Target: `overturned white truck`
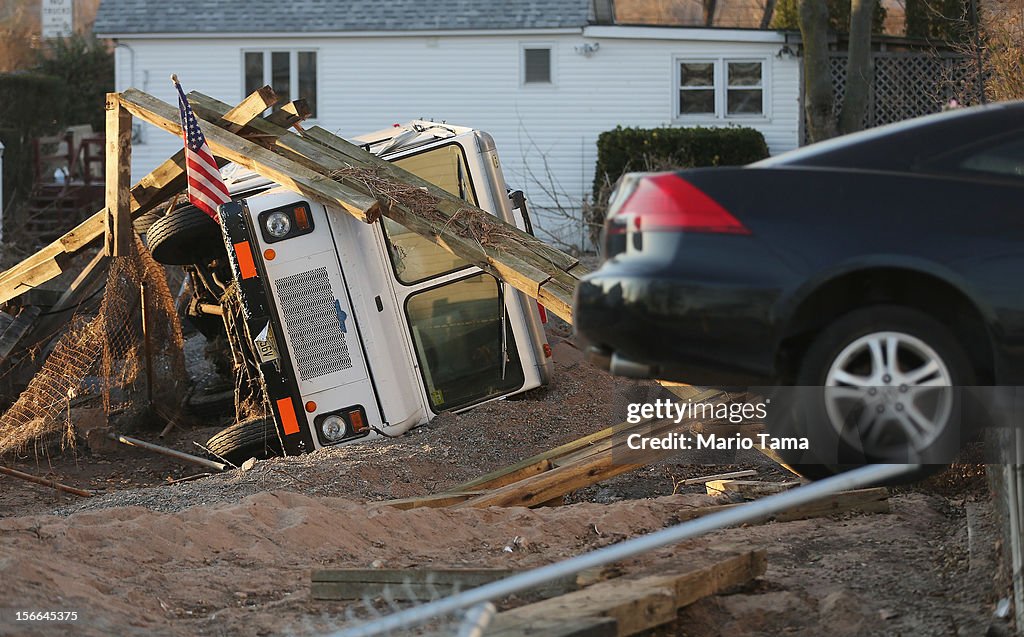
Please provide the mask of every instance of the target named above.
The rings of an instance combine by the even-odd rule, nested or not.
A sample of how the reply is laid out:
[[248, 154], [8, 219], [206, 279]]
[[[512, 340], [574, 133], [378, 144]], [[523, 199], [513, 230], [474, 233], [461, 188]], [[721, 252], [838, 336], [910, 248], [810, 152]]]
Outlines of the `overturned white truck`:
[[[551, 376], [551, 354], [542, 325], [544, 310], [532, 299], [388, 218], [366, 225], [345, 212], [311, 201], [254, 173], [228, 166], [224, 172], [233, 201], [220, 207], [221, 226], [193, 206], [180, 206], [155, 222], [147, 231], [147, 242], [157, 262], [184, 266], [193, 283], [189, 317], [208, 336], [226, 333], [233, 361], [236, 391], [236, 423], [209, 439], [210, 451], [233, 462], [280, 453], [296, 454], [331, 445], [402, 433], [444, 411], [455, 411], [545, 385]], [[367, 150], [528, 232], [532, 231], [523, 193], [507, 189], [493, 139], [481, 130], [424, 121], [415, 121], [357, 138]]]

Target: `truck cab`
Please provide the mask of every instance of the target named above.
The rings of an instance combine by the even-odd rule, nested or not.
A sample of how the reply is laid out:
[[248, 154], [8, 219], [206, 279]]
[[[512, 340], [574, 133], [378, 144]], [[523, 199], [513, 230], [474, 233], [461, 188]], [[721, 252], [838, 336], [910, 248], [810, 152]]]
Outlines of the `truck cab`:
[[[537, 302], [421, 236], [386, 218], [368, 225], [337, 208], [318, 203], [245, 170], [230, 167], [224, 172], [233, 200], [220, 208], [222, 249], [214, 259], [187, 259], [194, 292], [189, 312], [198, 320], [219, 314], [230, 346], [238, 392], [235, 424], [210, 439], [210, 450], [234, 462], [278, 452], [297, 454], [328, 446], [398, 435], [446, 411], [459, 411], [546, 385], [553, 366]], [[414, 121], [356, 138], [367, 150], [524, 230], [530, 230], [528, 213], [520, 192], [510, 197], [492, 137], [482, 131], [425, 121]], [[156, 260], [166, 249], [151, 245]], [[183, 213], [179, 209], [156, 223]]]

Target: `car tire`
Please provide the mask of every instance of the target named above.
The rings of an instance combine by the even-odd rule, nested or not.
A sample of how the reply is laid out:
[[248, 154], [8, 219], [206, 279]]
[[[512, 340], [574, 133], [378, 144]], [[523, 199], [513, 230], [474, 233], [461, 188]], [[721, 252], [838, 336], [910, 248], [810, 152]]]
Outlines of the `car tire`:
[[819, 479], [869, 463], [920, 463], [922, 469], [894, 482], [909, 482], [940, 471], [954, 458], [969, 433], [964, 416], [966, 399], [960, 389], [974, 384], [976, 373], [966, 352], [946, 326], [920, 310], [892, 305], [880, 305], [857, 310], [841, 317], [818, 334], [803, 356], [794, 387], [780, 390], [790, 393], [769, 412], [768, 429], [773, 436], [808, 438], [807, 451], [786, 450], [780, 454], [789, 466], [809, 479]]
[[190, 265], [204, 263], [226, 254], [221, 229], [218, 223], [199, 209], [190, 206], [175, 211], [153, 222], [147, 233], [147, 243], [153, 257], [157, 262], [168, 265]]
[[210, 438], [206, 444], [207, 449], [216, 456], [238, 466], [251, 458], [264, 459], [282, 455], [282, 448], [274, 422], [269, 419], [256, 419], [234, 424], [222, 430]]

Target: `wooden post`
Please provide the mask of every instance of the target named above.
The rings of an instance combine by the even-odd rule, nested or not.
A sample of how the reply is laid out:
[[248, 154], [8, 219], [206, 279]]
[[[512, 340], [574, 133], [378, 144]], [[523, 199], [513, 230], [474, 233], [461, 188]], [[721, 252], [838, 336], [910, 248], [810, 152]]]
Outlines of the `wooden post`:
[[120, 105], [119, 93], [108, 93], [106, 97], [106, 194], [105, 253], [109, 256], [124, 256], [130, 253], [134, 239], [131, 212], [130, 190], [131, 166], [131, 133], [132, 115]]

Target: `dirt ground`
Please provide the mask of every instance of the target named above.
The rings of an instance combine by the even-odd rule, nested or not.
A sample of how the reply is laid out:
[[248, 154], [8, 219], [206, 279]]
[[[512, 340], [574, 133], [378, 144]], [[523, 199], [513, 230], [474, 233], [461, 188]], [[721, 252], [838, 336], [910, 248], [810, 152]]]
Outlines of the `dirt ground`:
[[[315, 601], [309, 596], [310, 571], [326, 567], [534, 567], [672, 525], [683, 508], [719, 503], [699, 486], [675, 488], [677, 480], [738, 469], [756, 469], [759, 480], [782, 481], [793, 476], [757, 452], [742, 453], [727, 463], [682, 455], [574, 493], [566, 506], [529, 510], [520, 508], [476, 510], [420, 509], [402, 511], [373, 504], [381, 500], [432, 493], [623, 420], [623, 396], [645, 385], [613, 378], [585, 363], [564, 332], [553, 331], [557, 375], [551, 387], [516, 399], [491, 403], [460, 415], [446, 414], [400, 438], [257, 462], [252, 468], [170, 483], [202, 473], [203, 469], [126, 446], [41, 452], [4, 460], [7, 465], [103, 494], [86, 500], [0, 475], [0, 635], [322, 635], [387, 609], [380, 599], [354, 603]], [[992, 616], [999, 598], [1007, 596], [999, 553], [1001, 536], [982, 471], [962, 465], [953, 474], [893, 491], [890, 514], [859, 514], [728, 529], [621, 564], [623, 572], [656, 572], [662, 563], [683, 561], [688, 553], [723, 547], [766, 548], [768, 572], [751, 585], [700, 601], [680, 611], [677, 621], [652, 634], [703, 637], [718, 635], [889, 635], [918, 636], [1006, 634], [1006, 627]], [[207, 421], [205, 426], [175, 429], [162, 441], [152, 429], [134, 435], [193, 453], [222, 423]], [[75, 624], [18, 623], [16, 611], [78, 611]], [[524, 602], [512, 597], [499, 602], [503, 609]], [[192, 359], [202, 343], [189, 343]]]

